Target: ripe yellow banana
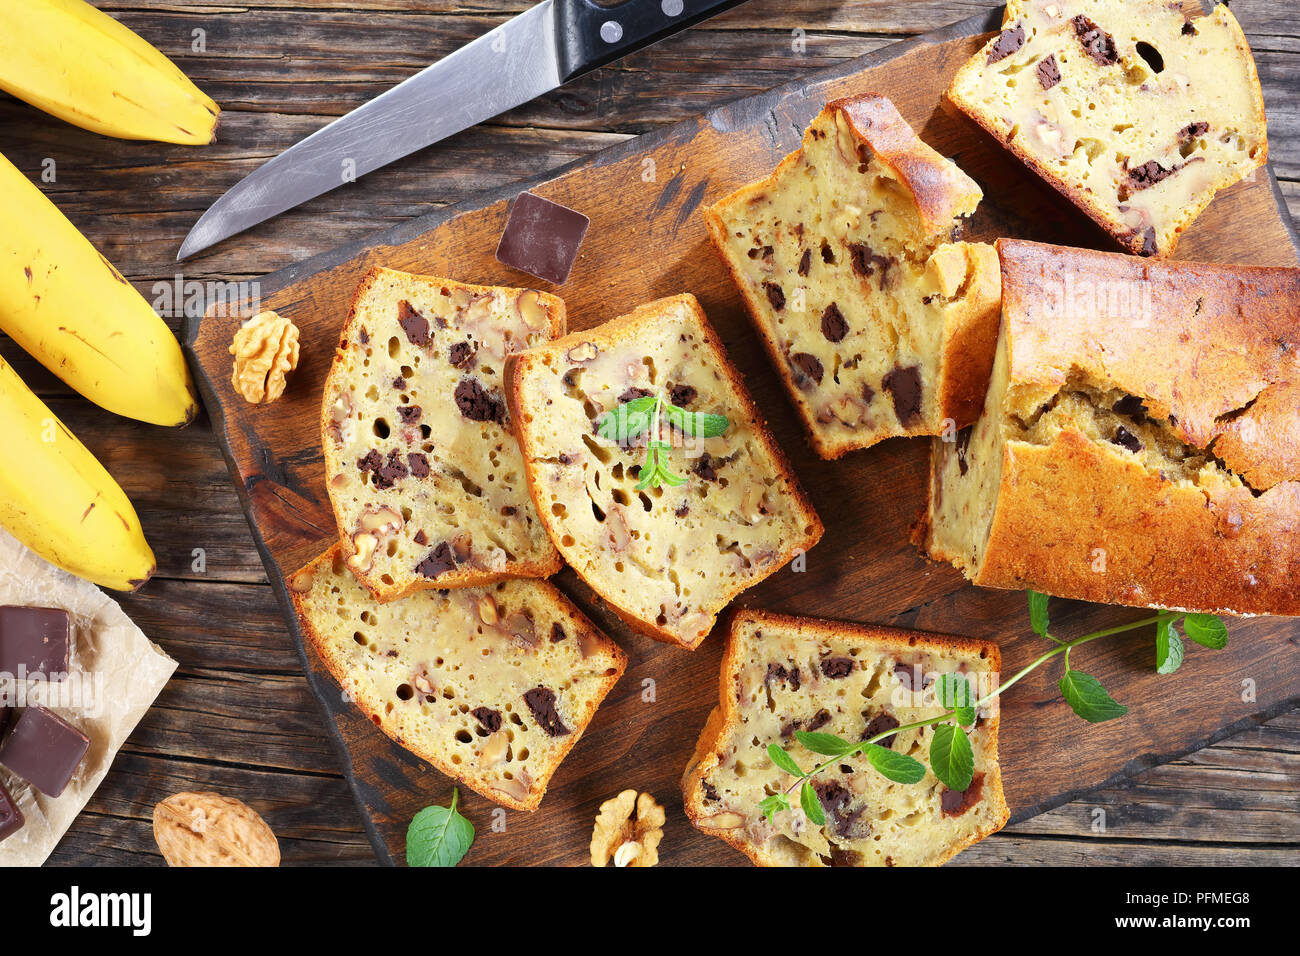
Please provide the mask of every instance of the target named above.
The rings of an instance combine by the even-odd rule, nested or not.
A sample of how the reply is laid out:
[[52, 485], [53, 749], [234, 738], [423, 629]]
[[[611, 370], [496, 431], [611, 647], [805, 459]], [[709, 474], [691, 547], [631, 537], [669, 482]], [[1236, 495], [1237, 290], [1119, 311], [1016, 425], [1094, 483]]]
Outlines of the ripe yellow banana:
[[0, 468], [0, 523], [28, 548], [59, 567], [102, 586], [118, 590], [135, 590], [155, 571], [155, 558], [145, 539], [138, 518], [127, 496], [100, 463], [31, 391], [7, 363], [0, 359], [0, 443], [6, 462]]
[[161, 52], [113, 18], [82, 0], [0, 0], [0, 88], [44, 111], [80, 127], [109, 136], [196, 145], [213, 141], [220, 108]]
[[198, 412], [194, 389], [177, 339], [148, 303], [38, 189], [0, 154], [0, 328], [73, 389], [109, 411], [157, 425], [184, 425]]

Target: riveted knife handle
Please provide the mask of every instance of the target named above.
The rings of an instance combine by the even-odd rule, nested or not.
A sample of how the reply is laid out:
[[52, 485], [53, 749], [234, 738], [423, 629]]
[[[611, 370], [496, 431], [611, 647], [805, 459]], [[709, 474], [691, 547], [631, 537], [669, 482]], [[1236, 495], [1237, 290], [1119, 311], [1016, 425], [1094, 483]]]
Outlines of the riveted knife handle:
[[561, 75], [566, 81], [650, 45], [739, 4], [745, 0], [628, 0], [613, 6], [601, 6], [590, 0], [554, 0]]

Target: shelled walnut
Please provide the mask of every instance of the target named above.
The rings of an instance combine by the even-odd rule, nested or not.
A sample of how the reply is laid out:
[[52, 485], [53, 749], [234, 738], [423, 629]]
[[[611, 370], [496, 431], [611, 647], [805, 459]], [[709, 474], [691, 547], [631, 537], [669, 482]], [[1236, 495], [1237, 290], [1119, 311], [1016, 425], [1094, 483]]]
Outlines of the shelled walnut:
[[232, 383], [237, 391], [250, 403], [259, 404], [273, 402], [284, 393], [288, 375], [297, 367], [300, 351], [298, 330], [292, 321], [270, 310], [259, 313], [237, 330], [229, 350], [234, 357]]
[[658, 864], [657, 848], [663, 836], [662, 828], [666, 820], [665, 811], [650, 794], [628, 789], [602, 804], [596, 820], [590, 849], [592, 866], [605, 867], [611, 859], [616, 867], [649, 867]]

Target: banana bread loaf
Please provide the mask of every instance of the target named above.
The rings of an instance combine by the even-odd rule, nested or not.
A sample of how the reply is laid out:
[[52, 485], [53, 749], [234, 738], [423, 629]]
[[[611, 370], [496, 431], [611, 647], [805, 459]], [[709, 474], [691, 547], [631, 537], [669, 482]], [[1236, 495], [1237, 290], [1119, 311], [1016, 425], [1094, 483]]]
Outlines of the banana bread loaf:
[[981, 189], [955, 165], [920, 140], [885, 96], [870, 94], [829, 103], [808, 128], [801, 149], [786, 157], [770, 177], [746, 186], [706, 210], [709, 232], [731, 273], [775, 367], [781, 375], [819, 455], [830, 459], [896, 435], [934, 435], [972, 423], [983, 399], [997, 334], [998, 267], [992, 246], [950, 241], [981, 199]]
[[[997, 750], [999, 720], [995, 701], [968, 730], [974, 754], [974, 773], [966, 791], [948, 791], [928, 768], [918, 784], [895, 783], [884, 777], [859, 753], [817, 775], [813, 784], [827, 822], [816, 826], [793, 799], [792, 809], [778, 811], [769, 819], [759, 808], [765, 797], [786, 790], [796, 779], [774, 764], [767, 751], [773, 742], [787, 751], [805, 772], [826, 759], [803, 748], [795, 731], [823, 732], [854, 742], [944, 713], [931, 687], [941, 673], [961, 673], [978, 697], [990, 691], [1001, 663], [997, 644], [881, 627], [805, 619], [759, 611], [739, 611], [731, 621], [719, 684], [720, 703], [711, 715], [683, 778], [684, 807], [694, 826], [731, 844], [762, 866], [878, 866], [937, 865], [1006, 824], [1008, 810], [1003, 797]], [[926, 763], [933, 726], [900, 731], [879, 744]]]
[[565, 560], [632, 628], [657, 639], [693, 649], [708, 634], [719, 611], [739, 592], [756, 584], [819, 540], [823, 529], [693, 296], [682, 295], [650, 303], [603, 325], [511, 356], [507, 374], [509, 404], [523, 451], [530, 489], [542, 521]]
[[507, 355], [564, 333], [565, 312], [562, 300], [537, 291], [476, 286], [379, 268], [369, 272], [358, 289], [324, 388], [322, 426], [327, 485], [347, 563], [361, 582], [382, 602], [422, 589], [480, 585], [511, 577], [546, 577], [559, 569], [560, 559], [539, 522], [527, 492], [520, 453], [509, 424], [500, 380]]
[[490, 800], [518, 810], [536, 809], [557, 767], [585, 731], [600, 703], [625, 669], [626, 656], [547, 581], [510, 580], [479, 588], [419, 592], [387, 604], [378, 604], [347, 568], [342, 548], [338, 545], [288, 579], [303, 635], [353, 702], [394, 741]]
[[1263, 100], [1251, 52], [1236, 19], [1226, 6], [1217, 6], [1211, 14], [1188, 19], [1176, 4], [1158, 0], [1009, 0], [1001, 31], [958, 72], [947, 93], [954, 103], [1136, 255], [1170, 256], [1181, 234], [1217, 193], [1263, 164], [1267, 158], [1267, 134]]
[[983, 416], [953, 442], [934, 441], [926, 542], [932, 557], [951, 561], [979, 586], [1034, 589], [1067, 598], [1215, 613], [1300, 615], [1300, 537], [1295, 529], [1300, 506], [1300, 270], [1142, 261], [1123, 256], [1001, 239], [1004, 326]]

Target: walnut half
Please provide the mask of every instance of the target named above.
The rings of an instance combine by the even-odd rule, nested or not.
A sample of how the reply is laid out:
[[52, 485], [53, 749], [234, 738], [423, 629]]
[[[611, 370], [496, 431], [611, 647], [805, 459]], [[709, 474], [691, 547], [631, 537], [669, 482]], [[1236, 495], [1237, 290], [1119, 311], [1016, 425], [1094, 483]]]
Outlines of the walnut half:
[[232, 379], [233, 386], [248, 402], [256, 404], [274, 402], [284, 393], [288, 374], [296, 368], [299, 358], [299, 331], [292, 321], [272, 311], [262, 311], [237, 330], [229, 350], [234, 357]]
[[662, 828], [666, 820], [665, 811], [650, 794], [628, 789], [602, 804], [595, 823], [590, 850], [592, 866], [605, 867], [612, 857], [615, 867], [649, 867], [658, 864], [657, 848], [663, 836]]

